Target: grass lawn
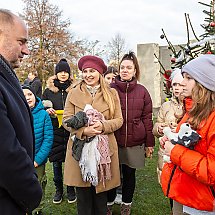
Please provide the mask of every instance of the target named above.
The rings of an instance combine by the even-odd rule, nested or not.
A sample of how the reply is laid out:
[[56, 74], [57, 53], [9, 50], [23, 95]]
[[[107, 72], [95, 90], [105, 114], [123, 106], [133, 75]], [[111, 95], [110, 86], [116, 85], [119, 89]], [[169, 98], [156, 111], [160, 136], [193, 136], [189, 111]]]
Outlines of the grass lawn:
[[[133, 201], [132, 210], [132, 215], [170, 215], [169, 203], [169, 199], [165, 198], [159, 185], [157, 181], [156, 165], [157, 163], [157, 145], [152, 159], [146, 159], [146, 164], [144, 169], [137, 171], [136, 178], [137, 180], [135, 193]], [[76, 203], [72, 204], [68, 204], [65, 196], [63, 203], [57, 205], [52, 203], [52, 198], [55, 191], [54, 187], [52, 169], [52, 165], [49, 163], [47, 163], [47, 171], [48, 181], [46, 189], [46, 198], [45, 207], [43, 211], [45, 215], [77, 215], [76, 208]], [[120, 205], [114, 205], [113, 211], [114, 215], [120, 215]]]

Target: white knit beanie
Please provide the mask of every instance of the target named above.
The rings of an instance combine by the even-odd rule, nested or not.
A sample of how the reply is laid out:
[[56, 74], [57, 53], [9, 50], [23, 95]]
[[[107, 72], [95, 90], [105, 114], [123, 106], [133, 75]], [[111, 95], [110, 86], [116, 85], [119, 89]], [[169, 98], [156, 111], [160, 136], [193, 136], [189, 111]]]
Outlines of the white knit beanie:
[[215, 55], [211, 54], [204, 54], [206, 55], [202, 55], [188, 62], [182, 69], [182, 73], [186, 72], [187, 73], [198, 82], [204, 86], [206, 88], [214, 92], [215, 92]]
[[183, 81], [183, 77], [181, 71], [181, 69], [177, 68], [175, 68], [172, 72], [171, 76], [170, 77], [172, 87], [174, 83], [179, 83], [179, 84]]

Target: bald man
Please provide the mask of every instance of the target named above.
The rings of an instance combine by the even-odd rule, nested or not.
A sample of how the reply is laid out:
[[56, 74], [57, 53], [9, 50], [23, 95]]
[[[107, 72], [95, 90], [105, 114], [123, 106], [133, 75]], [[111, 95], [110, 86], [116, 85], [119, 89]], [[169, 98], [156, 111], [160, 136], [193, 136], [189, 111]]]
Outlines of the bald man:
[[28, 32], [25, 24], [19, 17], [7, 10], [0, 9], [0, 215], [25, 215], [26, 213], [31, 214], [31, 211], [39, 205], [42, 195], [42, 191], [35, 172], [33, 163], [34, 155], [34, 140], [32, 118], [31, 112], [24, 96], [16, 75], [12, 69], [20, 67], [20, 64], [24, 56], [30, 54], [27, 46]]

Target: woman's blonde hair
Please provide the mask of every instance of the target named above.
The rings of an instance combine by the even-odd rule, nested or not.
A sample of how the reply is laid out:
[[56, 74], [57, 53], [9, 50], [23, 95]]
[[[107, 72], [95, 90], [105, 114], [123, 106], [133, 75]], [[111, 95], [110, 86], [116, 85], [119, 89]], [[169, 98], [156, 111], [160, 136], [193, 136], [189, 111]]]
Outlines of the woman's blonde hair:
[[215, 109], [215, 92], [211, 91], [207, 89], [202, 85], [196, 81], [196, 84], [194, 88], [193, 87], [192, 96], [193, 104], [191, 109], [189, 112], [189, 120], [188, 120], [194, 130], [200, 128], [200, 123], [206, 121], [209, 116]]
[[110, 115], [112, 119], [114, 117], [115, 107], [115, 103], [114, 98], [109, 85], [105, 82], [104, 78], [100, 73], [100, 83], [101, 89], [103, 93], [104, 99], [107, 103], [110, 109]]

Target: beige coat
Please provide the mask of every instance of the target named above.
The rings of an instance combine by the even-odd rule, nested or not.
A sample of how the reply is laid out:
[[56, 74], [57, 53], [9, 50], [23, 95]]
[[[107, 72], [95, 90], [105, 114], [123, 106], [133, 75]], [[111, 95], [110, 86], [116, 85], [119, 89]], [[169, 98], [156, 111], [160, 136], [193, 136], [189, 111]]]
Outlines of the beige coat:
[[181, 116], [183, 113], [183, 103], [178, 103], [178, 101], [174, 98], [172, 98], [168, 101], [163, 103], [159, 110], [156, 122], [154, 125], [153, 129], [153, 133], [156, 137], [160, 137], [163, 135], [158, 132], [158, 126], [163, 123], [167, 124], [166, 125], [166, 126], [170, 126], [171, 124], [176, 126], [177, 124], [177, 120], [176, 116]]
[[[178, 103], [178, 102], [175, 98], [171, 98], [170, 100], [162, 104], [162, 105], [159, 110], [157, 118], [155, 125], [154, 123], [153, 132], [154, 136], [159, 137], [160, 137], [164, 134], [160, 134], [158, 131], [158, 126], [163, 123], [165, 123], [166, 126], [170, 126], [171, 125], [176, 126], [177, 124], [177, 120], [176, 116], [181, 116], [183, 113], [183, 103]], [[164, 163], [163, 158], [164, 151], [163, 149], [159, 147], [158, 156], [158, 163], [157, 168], [158, 180], [160, 184], [160, 177]]]
[[[93, 107], [104, 115], [105, 119], [103, 123], [103, 134], [107, 134], [109, 139], [109, 146], [111, 154], [111, 171], [112, 177], [110, 181], [106, 181], [105, 188], [101, 182], [100, 182], [96, 188], [97, 193], [109, 190], [120, 185], [120, 176], [118, 154], [118, 149], [115, 137], [113, 132], [120, 128], [122, 126], [123, 122], [120, 103], [118, 95], [115, 89], [110, 89], [113, 95], [116, 105], [114, 118], [110, 120], [110, 111], [108, 105], [105, 101], [102, 94], [101, 89], [98, 90], [94, 98], [91, 95], [87, 89], [85, 84], [82, 82], [74, 86], [70, 91], [67, 97], [64, 110], [63, 121], [69, 118], [78, 112], [83, 110], [86, 104], [91, 104]], [[81, 172], [79, 167], [79, 163], [72, 157], [72, 141], [70, 137], [67, 148], [67, 150], [64, 171], [64, 183], [67, 185], [79, 187], [88, 187], [92, 185], [83, 181], [81, 176]], [[84, 139], [83, 133], [84, 127], [77, 130], [71, 129], [71, 135], [76, 135], [80, 139]], [[70, 129], [64, 125], [67, 130]]]

